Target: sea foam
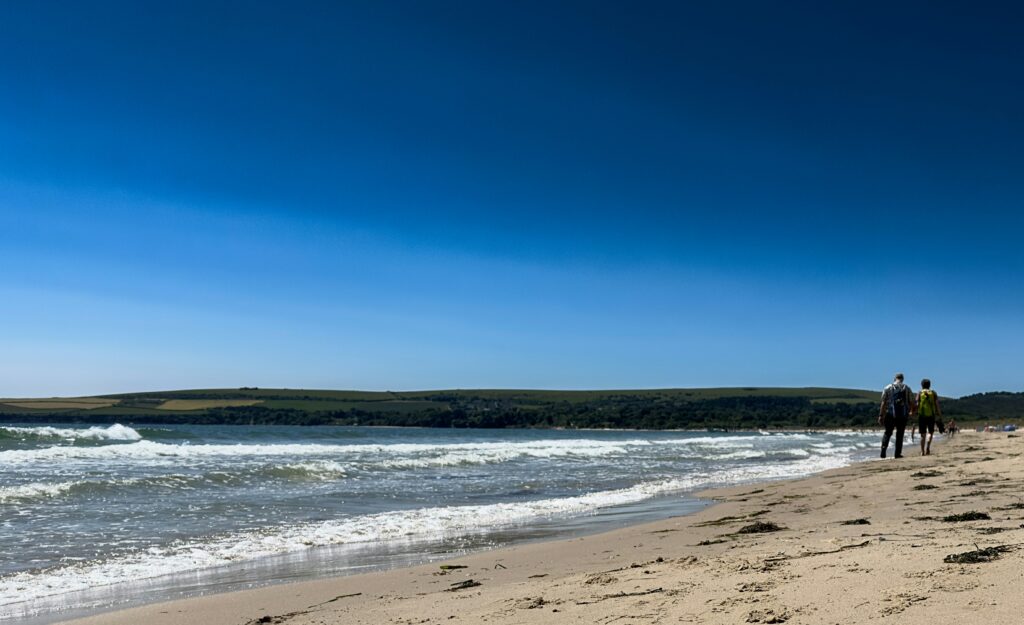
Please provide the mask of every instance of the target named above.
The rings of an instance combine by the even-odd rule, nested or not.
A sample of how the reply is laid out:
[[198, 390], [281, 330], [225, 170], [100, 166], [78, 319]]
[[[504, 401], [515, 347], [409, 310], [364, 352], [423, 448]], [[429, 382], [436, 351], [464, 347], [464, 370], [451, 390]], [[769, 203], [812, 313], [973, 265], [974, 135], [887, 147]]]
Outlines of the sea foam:
[[277, 555], [303, 552], [316, 547], [361, 543], [384, 543], [394, 541], [428, 542], [523, 525], [543, 519], [562, 518], [594, 514], [605, 508], [638, 502], [672, 493], [690, 491], [704, 487], [794, 477], [850, 464], [849, 457], [818, 456], [783, 464], [735, 467], [724, 471], [700, 472], [682, 478], [640, 483], [629, 488], [601, 491], [570, 497], [542, 499], [524, 502], [460, 506], [443, 506], [394, 511], [260, 530], [236, 532], [223, 536], [181, 541], [96, 561], [60, 566], [41, 571], [27, 571], [0, 577], [0, 606], [12, 606], [65, 593], [182, 573], [209, 571], [220, 567]]
[[94, 426], [85, 429], [71, 428], [57, 428], [48, 426], [30, 427], [20, 427], [10, 426], [0, 427], [0, 432], [5, 432], [9, 435], [31, 439], [52, 439], [75, 440], [81, 439], [88, 440], [133, 441], [140, 441], [143, 437], [135, 429], [119, 424], [114, 424], [107, 427]]

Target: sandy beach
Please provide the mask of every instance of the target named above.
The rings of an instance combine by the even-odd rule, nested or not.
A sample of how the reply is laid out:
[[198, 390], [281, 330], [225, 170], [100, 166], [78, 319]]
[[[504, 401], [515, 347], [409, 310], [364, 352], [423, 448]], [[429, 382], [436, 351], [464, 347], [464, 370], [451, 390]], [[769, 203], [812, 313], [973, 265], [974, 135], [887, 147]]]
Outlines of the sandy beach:
[[238, 625], [281, 622], [290, 625], [464, 623], [520, 624], [539, 623], [769, 623], [840, 624], [886, 622], [906, 624], [966, 623], [1005, 624], [1021, 622], [1019, 602], [1024, 584], [1024, 500], [1020, 486], [1024, 473], [1024, 437], [967, 432], [934, 447], [932, 455], [920, 458], [918, 448], [908, 442], [906, 458], [870, 461], [803, 479], [709, 491], [702, 495], [718, 502], [699, 513], [572, 540], [534, 543], [416, 567], [161, 603], [69, 621], [78, 625]]

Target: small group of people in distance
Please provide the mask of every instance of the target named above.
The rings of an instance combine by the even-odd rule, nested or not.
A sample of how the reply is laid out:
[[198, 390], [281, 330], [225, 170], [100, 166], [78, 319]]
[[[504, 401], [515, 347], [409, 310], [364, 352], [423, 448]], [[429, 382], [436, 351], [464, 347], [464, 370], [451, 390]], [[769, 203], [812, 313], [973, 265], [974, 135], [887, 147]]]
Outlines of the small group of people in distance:
[[956, 428], [955, 420], [947, 424], [943, 423], [938, 394], [932, 389], [930, 380], [926, 378], [921, 381], [921, 390], [915, 395], [904, 382], [904, 375], [897, 372], [892, 383], [883, 389], [878, 421], [884, 428], [880, 457], [885, 459], [890, 440], [895, 432], [895, 458], [901, 458], [904, 434], [909, 418], [916, 415], [918, 419], [917, 429], [921, 436], [920, 444], [922, 455], [929, 455], [935, 428], [937, 423], [941, 434], [945, 430], [952, 435]]

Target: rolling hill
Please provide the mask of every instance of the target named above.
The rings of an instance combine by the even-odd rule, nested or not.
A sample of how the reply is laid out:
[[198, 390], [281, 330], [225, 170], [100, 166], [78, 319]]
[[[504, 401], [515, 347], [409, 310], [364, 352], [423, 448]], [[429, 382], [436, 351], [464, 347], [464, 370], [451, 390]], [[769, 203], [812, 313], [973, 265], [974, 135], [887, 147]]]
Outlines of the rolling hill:
[[[487, 390], [441, 390], [393, 392], [247, 388], [232, 389], [203, 389], [147, 392], [72, 398], [0, 399], [0, 420], [9, 422], [152, 423], [340, 425], [503, 428], [510, 427], [619, 428], [656, 429], [697, 428], [857, 427], [874, 425], [879, 392], [866, 390], [825, 388], [726, 388], [574, 391], [497, 389]], [[945, 414], [963, 420], [1024, 419], [1024, 393], [997, 392], [943, 400]]]

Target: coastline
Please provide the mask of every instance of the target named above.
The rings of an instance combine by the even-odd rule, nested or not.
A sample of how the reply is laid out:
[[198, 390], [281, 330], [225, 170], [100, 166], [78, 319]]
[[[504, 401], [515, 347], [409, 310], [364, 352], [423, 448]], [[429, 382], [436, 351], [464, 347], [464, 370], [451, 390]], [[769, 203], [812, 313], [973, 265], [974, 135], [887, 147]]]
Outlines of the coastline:
[[[208, 432], [111, 428], [20, 431], [36, 437], [27, 450], [4, 453], [5, 460], [45, 460], [34, 473], [7, 472], [20, 487], [0, 489], [0, 497], [23, 494], [39, 502], [38, 513], [23, 514], [23, 527], [7, 526], [12, 556], [41, 548], [50, 560], [6, 561], [7, 568], [24, 572], [0, 579], [0, 621], [39, 625], [165, 601], [409, 566], [532, 541], [571, 538], [690, 513], [709, 504], [692, 496], [702, 489], [804, 476], [866, 458], [876, 435], [842, 431], [816, 435], [634, 433], [517, 432], [417, 430], [369, 433], [347, 428], [212, 427]], [[94, 466], [101, 477], [59, 483], [71, 496], [58, 498], [43, 490], [50, 482], [46, 466], [62, 472], [65, 458], [77, 469]], [[133, 546], [108, 558], [99, 549], [118, 539], [113, 530], [137, 542], [157, 543], [155, 550]], [[238, 514], [251, 514], [253, 505], [269, 516], [254, 531], [236, 530]], [[85, 446], [54, 445], [54, 439], [80, 436], [98, 439]], [[89, 501], [106, 500], [100, 510], [111, 522], [91, 522]], [[86, 520], [70, 533], [61, 531], [63, 519], [81, 516]], [[153, 541], [152, 537], [184, 531], [185, 540]], [[218, 501], [227, 496], [232, 504], [220, 510]], [[165, 497], [149, 497], [151, 485]], [[225, 489], [219, 470], [232, 482]]]
[[[465, 622], [520, 623], [574, 622], [861, 623], [900, 614], [900, 623], [975, 622], [980, 616], [993, 623], [1013, 622], [1017, 608], [999, 599], [1019, 593], [1024, 550], [1015, 549], [981, 564], [947, 564], [943, 557], [980, 548], [1024, 545], [1024, 511], [1015, 493], [1024, 470], [1016, 459], [1024, 449], [1021, 437], [967, 432], [936, 446], [931, 456], [863, 462], [796, 480], [751, 484], [696, 493], [717, 503], [693, 514], [567, 540], [530, 543], [448, 559], [443, 570], [437, 563], [158, 603], [66, 621], [76, 625], [179, 624], [240, 625], [245, 623], [338, 624]], [[971, 511], [990, 513], [990, 521], [943, 522], [942, 516]], [[736, 533], [755, 522], [772, 522], [785, 529], [767, 533]], [[864, 525], [843, 525], [843, 521], [868, 519]]]

